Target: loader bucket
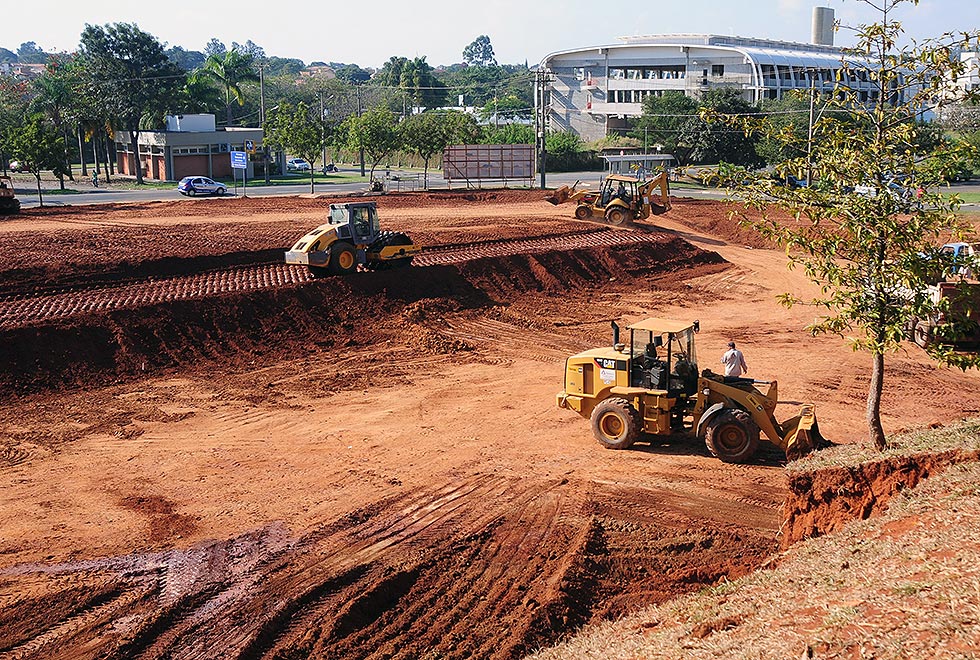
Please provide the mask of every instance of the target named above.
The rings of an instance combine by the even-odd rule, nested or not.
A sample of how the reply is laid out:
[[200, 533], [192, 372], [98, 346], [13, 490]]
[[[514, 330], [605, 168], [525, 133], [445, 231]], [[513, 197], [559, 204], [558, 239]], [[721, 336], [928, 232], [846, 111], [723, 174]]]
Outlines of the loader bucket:
[[554, 205], [558, 205], [568, 200], [571, 193], [570, 187], [566, 185], [559, 188], [549, 195], [545, 197], [545, 200]]
[[784, 430], [783, 442], [786, 455], [788, 460], [795, 460], [804, 456], [815, 450], [830, 447], [833, 443], [827, 440], [820, 434], [813, 404], [804, 404], [801, 408], [800, 415], [784, 422], [781, 426]]

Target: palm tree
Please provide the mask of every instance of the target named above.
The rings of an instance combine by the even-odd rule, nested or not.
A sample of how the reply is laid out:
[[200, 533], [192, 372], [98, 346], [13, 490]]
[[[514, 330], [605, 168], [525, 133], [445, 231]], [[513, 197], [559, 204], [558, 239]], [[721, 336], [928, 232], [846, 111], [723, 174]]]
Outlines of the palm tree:
[[253, 57], [234, 49], [220, 54], [214, 53], [208, 56], [202, 67], [192, 72], [192, 77], [195, 81], [203, 79], [207, 79], [218, 83], [225, 88], [226, 125], [232, 125], [232, 100], [236, 101], [240, 106], [244, 104], [244, 96], [240, 84], [244, 82], [259, 82], [259, 77], [253, 66]]

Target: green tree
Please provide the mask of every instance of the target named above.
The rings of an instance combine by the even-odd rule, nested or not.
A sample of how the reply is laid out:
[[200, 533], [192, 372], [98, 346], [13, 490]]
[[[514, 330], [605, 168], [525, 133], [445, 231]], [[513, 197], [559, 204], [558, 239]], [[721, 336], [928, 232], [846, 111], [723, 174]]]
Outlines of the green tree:
[[497, 97], [487, 102], [481, 109], [479, 114], [481, 119], [485, 121], [502, 119], [506, 120], [521, 119], [519, 118], [529, 119], [533, 112], [533, 107], [526, 105], [525, 101], [517, 96], [511, 94], [506, 96]]
[[576, 133], [565, 131], [552, 131], [546, 137], [546, 149], [548, 161], [548, 169], [555, 171], [569, 171], [578, 168], [588, 156], [581, 138]]
[[[761, 136], [755, 146], [757, 155], [767, 164], [772, 165], [805, 155], [805, 149], [808, 143], [810, 115], [810, 101], [804, 96], [788, 95], [781, 99], [766, 100], [761, 107], [761, 112], [767, 115], [767, 119], [773, 137]], [[786, 132], [792, 133], [792, 139], [787, 139]]]
[[463, 50], [462, 56], [465, 63], [472, 66], [496, 66], [497, 63], [492, 45], [488, 36], [484, 35], [480, 35]]
[[324, 140], [326, 132], [324, 122], [318, 113], [302, 102], [295, 106], [288, 103], [282, 103], [275, 109], [270, 111], [267, 119], [263, 126], [264, 132], [264, 142], [268, 146], [302, 158], [311, 164], [310, 175], [311, 193], [315, 192], [315, 164], [320, 157], [325, 144]]
[[17, 61], [21, 63], [40, 64], [45, 62], [48, 56], [42, 49], [37, 46], [35, 42], [31, 41], [20, 44], [17, 52]]
[[242, 89], [242, 82], [258, 82], [259, 77], [255, 69], [252, 56], [243, 53], [236, 49], [232, 49], [220, 54], [212, 54], [207, 57], [202, 67], [194, 71], [191, 75], [195, 82], [205, 79], [213, 81], [223, 88], [225, 100], [226, 120], [226, 126], [231, 126], [233, 121], [232, 114], [232, 103], [237, 102], [239, 106], [244, 105], [244, 95]]
[[[785, 305], [808, 303], [823, 312], [808, 328], [811, 332], [840, 335], [856, 350], [866, 350], [871, 356], [866, 416], [870, 441], [881, 450], [887, 445], [879, 411], [885, 376], [885, 356], [897, 350], [913, 319], [931, 316], [936, 309], [925, 292], [940, 236], [962, 231], [962, 221], [956, 214], [959, 198], [938, 193], [938, 186], [962, 158], [966, 147], [942, 141], [925, 153], [919, 151], [918, 112], [945, 92], [954, 74], [963, 72], [955, 48], [976, 50], [980, 32], [948, 36], [912, 47], [900, 47], [901, 25], [892, 18], [897, 6], [918, 0], [861, 0], [879, 12], [880, 22], [857, 27], [858, 46], [847, 54], [847, 70], [862, 66], [875, 88], [866, 99], [842, 77], [833, 92], [820, 101], [827, 110], [813, 126], [813, 139], [803, 146], [796, 131], [781, 131], [765, 120], [728, 117], [729, 126], [762, 132], [767, 138], [785, 141], [789, 154], [805, 154], [780, 163], [778, 171], [789, 172], [812, 167], [821, 184], [791, 191], [760, 175], [731, 191], [746, 205], [742, 218], [786, 248], [791, 267], [799, 265], [820, 291], [810, 299], [785, 294], [780, 297]], [[980, 363], [980, 356], [956, 354], [939, 345], [928, 350], [936, 360], [966, 368]], [[919, 201], [889, 191], [884, 182], [894, 173], [903, 173], [909, 190], [923, 189]], [[877, 195], [850, 193], [857, 182], [877, 186]]]
[[673, 154], [682, 165], [689, 162], [696, 128], [700, 125], [698, 114], [699, 107], [697, 101], [678, 91], [667, 91], [661, 96], [650, 95], [644, 99], [642, 116], [637, 121], [631, 136], [649, 145], [661, 144], [664, 152]]
[[346, 144], [348, 148], [355, 151], [363, 149], [370, 164], [370, 176], [373, 181], [375, 170], [378, 164], [401, 146], [400, 138], [395, 115], [387, 107], [377, 106], [359, 116], [355, 115], [349, 117], [344, 123], [343, 133], [346, 137]]
[[[83, 98], [77, 93], [83, 73], [76, 57], [60, 55], [50, 58], [43, 74], [33, 81], [34, 97], [31, 102], [30, 109], [37, 112], [42, 112], [52, 123], [56, 131], [65, 137], [64, 144], [63, 163], [59, 171], [68, 173], [69, 178], [74, 179], [71, 170], [68, 149], [68, 135], [75, 132], [80, 119]], [[59, 179], [61, 189], [64, 190], [64, 179], [62, 175]]]
[[342, 80], [350, 84], [361, 84], [366, 82], [371, 79], [371, 74], [362, 68], [354, 64], [345, 64], [334, 68], [334, 71], [338, 79]]
[[25, 169], [35, 176], [39, 205], [43, 207], [43, 198], [41, 184], [41, 172], [50, 169], [56, 176], [64, 176], [64, 155], [65, 149], [64, 138], [54, 126], [39, 112], [28, 117], [27, 121], [10, 129], [5, 140], [11, 151], [12, 156], [20, 161]]
[[445, 105], [446, 93], [445, 86], [434, 76], [432, 67], [425, 61], [425, 57], [418, 57], [410, 60], [406, 58], [392, 56], [385, 64], [376, 79], [376, 83], [383, 86], [396, 89], [401, 92], [399, 98], [403, 99], [403, 114], [408, 114], [408, 108], [404, 108], [405, 103], [430, 109]]
[[[729, 163], [737, 165], [753, 166], [762, 162], [755, 150], [755, 136], [721, 123], [706, 121], [699, 117], [692, 123], [690, 137], [691, 146], [690, 157], [692, 162], [701, 163]], [[742, 98], [741, 91], [735, 88], [718, 88], [706, 91], [700, 98], [700, 112], [707, 114], [744, 115], [758, 110]]]
[[155, 37], [142, 31], [134, 24], [119, 23], [105, 26], [86, 26], [81, 35], [80, 51], [92, 81], [89, 93], [100, 99], [107, 115], [129, 133], [132, 163], [138, 184], [143, 185], [143, 167], [138, 155], [138, 137], [141, 130], [141, 120], [147, 115], [162, 116], [180, 96], [187, 75], [167, 57], [163, 47]]
[[424, 185], [427, 189], [427, 178], [430, 159], [434, 154], [444, 151], [449, 145], [474, 142], [480, 131], [472, 117], [464, 113], [452, 111], [447, 113], [427, 112], [409, 117], [400, 126], [400, 138], [403, 150], [419, 156], [424, 162]]
[[492, 126], [488, 126], [484, 128], [481, 142], [485, 144], [534, 144], [535, 140], [534, 131], [533, 127], [521, 124], [507, 124], [498, 127]]

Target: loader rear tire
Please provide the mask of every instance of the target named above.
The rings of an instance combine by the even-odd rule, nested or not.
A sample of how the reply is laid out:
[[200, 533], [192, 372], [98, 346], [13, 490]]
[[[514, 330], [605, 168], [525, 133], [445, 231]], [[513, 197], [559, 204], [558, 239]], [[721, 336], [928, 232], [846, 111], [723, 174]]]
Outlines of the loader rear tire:
[[629, 220], [629, 213], [623, 209], [619, 208], [615, 208], [610, 210], [605, 214], [605, 218], [608, 223], [615, 226], [621, 225], [625, 223]]
[[638, 412], [623, 398], [610, 398], [599, 403], [592, 412], [591, 419], [591, 425], [594, 436], [598, 442], [608, 449], [627, 449], [634, 443], [640, 434], [641, 424]]
[[581, 205], [575, 208], [575, 216], [577, 219], [584, 220], [588, 219], [592, 217], [592, 211], [590, 207], [586, 205]]
[[339, 275], [344, 275], [349, 274], [355, 271], [357, 266], [357, 260], [355, 248], [349, 243], [342, 241], [333, 244], [330, 248], [330, 254], [329, 269], [332, 274]]
[[727, 463], [747, 463], [757, 451], [760, 439], [760, 430], [747, 411], [736, 409], [729, 409], [720, 413], [707, 423], [705, 438], [706, 446], [712, 455]]

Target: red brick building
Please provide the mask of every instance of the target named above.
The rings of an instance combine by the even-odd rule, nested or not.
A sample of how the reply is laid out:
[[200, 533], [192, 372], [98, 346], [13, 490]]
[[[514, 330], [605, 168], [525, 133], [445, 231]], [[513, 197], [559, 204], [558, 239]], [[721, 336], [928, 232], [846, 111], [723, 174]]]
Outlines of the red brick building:
[[[263, 133], [262, 128], [216, 128], [214, 115], [208, 114], [167, 116], [167, 131], [142, 131], [138, 138], [139, 157], [134, 157], [128, 131], [118, 131], [115, 136], [118, 174], [135, 176], [137, 161], [142, 169], [144, 179], [166, 181], [177, 181], [186, 176], [207, 176], [213, 178], [226, 178], [232, 176], [230, 151], [246, 151], [245, 142], [250, 141], [257, 147], [262, 145]], [[249, 179], [254, 177], [251, 156], [246, 173]]]

